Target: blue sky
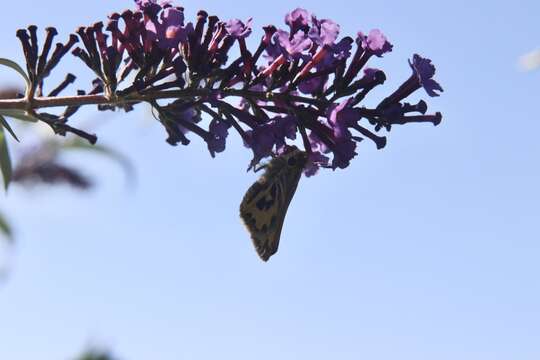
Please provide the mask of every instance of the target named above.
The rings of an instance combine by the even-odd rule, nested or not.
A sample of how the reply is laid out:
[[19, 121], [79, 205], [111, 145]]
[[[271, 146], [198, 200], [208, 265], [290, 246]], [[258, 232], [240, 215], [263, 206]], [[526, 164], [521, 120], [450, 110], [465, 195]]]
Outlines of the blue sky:
[[[287, 216], [278, 253], [267, 265], [259, 261], [238, 216], [238, 203], [256, 175], [244, 172], [251, 155], [236, 137], [229, 142], [227, 151], [212, 160], [202, 142], [194, 140], [190, 146], [174, 148], [165, 143], [165, 133], [144, 108], [126, 115], [82, 111], [78, 121], [98, 124], [100, 140], [129, 154], [138, 171], [137, 187], [126, 190], [122, 172], [113, 163], [88, 155], [71, 155], [65, 161], [83, 166], [100, 184], [92, 193], [81, 194], [67, 188], [29, 191], [14, 187], [0, 205], [16, 226], [18, 239], [8, 280], [0, 285], [0, 359], [42, 360], [67, 359], [89, 344], [102, 344], [114, 350], [122, 359], [375, 359], [379, 360], [458, 359], [538, 359], [540, 355], [539, 205], [540, 155], [538, 105], [540, 72], [520, 73], [516, 65], [519, 56], [539, 46], [538, 1], [448, 2], [383, 0], [359, 3], [342, 0], [299, 2], [276, 0], [264, 3], [249, 1], [183, 1], [189, 17], [202, 8], [223, 18], [254, 18], [255, 27], [271, 23], [282, 25], [283, 14], [299, 5], [342, 24], [342, 34], [355, 34], [357, 30], [382, 29], [394, 45], [394, 52], [369, 64], [385, 69], [389, 80], [371, 101], [375, 101], [409, 77], [408, 58], [416, 52], [433, 59], [438, 68], [436, 78], [446, 90], [442, 97], [428, 101], [432, 110], [444, 113], [443, 123], [438, 127], [421, 124], [392, 129], [387, 148], [379, 152], [369, 143], [362, 144], [358, 156], [346, 171], [326, 171], [312, 178], [302, 180]], [[0, 55], [22, 61], [14, 30], [34, 22], [41, 28], [54, 24], [64, 36], [78, 26], [104, 19], [108, 13], [132, 6], [130, 1], [95, 0], [91, 2], [26, 0], [23, 12], [17, 3], [9, 2], [3, 5], [4, 17], [0, 25]], [[0, 79], [11, 84], [17, 77], [2, 69]], [[90, 75], [80, 77], [79, 87], [85, 87]], [[428, 98], [419, 91], [415, 98]], [[69, 61], [64, 70], [73, 71]]]

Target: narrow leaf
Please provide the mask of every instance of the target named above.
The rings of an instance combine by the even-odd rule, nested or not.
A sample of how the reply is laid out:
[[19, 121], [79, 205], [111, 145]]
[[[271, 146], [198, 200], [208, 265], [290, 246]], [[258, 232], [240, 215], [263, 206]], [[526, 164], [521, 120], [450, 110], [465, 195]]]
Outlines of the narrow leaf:
[[18, 143], [19, 141], [19, 140], [14, 132], [7, 121], [6, 120], [1, 114], [0, 117], [0, 126], [3, 126], [11, 135]]
[[3, 127], [0, 127], [0, 170], [2, 173], [4, 184], [5, 190], [7, 191], [11, 179], [12, 171], [11, 161], [7, 144], [7, 140]]
[[19, 73], [24, 79], [28, 88], [30, 88], [31, 84], [29, 77], [27, 75], [23, 69], [15, 62], [11, 60], [4, 58], [0, 58], [0, 65], [3, 65], [11, 68]]
[[8, 240], [12, 241], [13, 239], [13, 235], [11, 227], [5, 219], [1, 213], [0, 215], [0, 234], [3, 234]]
[[9, 117], [24, 121], [31, 122], [36, 122], [39, 120], [38, 119], [28, 114], [25, 110], [15, 109], [0, 109], [0, 115]]

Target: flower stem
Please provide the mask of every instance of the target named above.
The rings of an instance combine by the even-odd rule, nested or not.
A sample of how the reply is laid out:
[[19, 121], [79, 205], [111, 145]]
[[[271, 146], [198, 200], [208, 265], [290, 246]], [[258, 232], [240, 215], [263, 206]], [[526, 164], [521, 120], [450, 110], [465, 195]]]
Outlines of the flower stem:
[[[217, 90], [207, 89], [185, 89], [183, 90], [151, 91], [140, 93], [134, 93], [112, 99], [104, 95], [87, 95], [47, 97], [36, 97], [32, 99], [30, 105], [27, 99], [0, 99], [0, 110], [5, 109], [18, 109], [23, 110], [53, 107], [72, 106], [95, 105], [109, 105], [114, 106], [132, 103], [147, 102], [160, 99], [170, 99], [189, 98], [211, 96], [217, 92]], [[232, 89], [218, 91], [224, 97], [233, 96], [247, 98], [254, 98], [264, 100], [292, 99], [293, 101], [298, 102], [315, 105], [326, 105], [327, 101], [299, 96], [294, 96], [284, 93], [271, 93]]]

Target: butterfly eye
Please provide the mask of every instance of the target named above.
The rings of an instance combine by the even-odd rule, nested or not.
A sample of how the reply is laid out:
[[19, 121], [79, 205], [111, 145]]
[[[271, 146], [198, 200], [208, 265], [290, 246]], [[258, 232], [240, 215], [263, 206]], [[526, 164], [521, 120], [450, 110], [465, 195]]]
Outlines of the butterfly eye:
[[287, 164], [290, 166], [295, 166], [297, 163], [297, 159], [294, 157], [292, 157], [287, 160]]

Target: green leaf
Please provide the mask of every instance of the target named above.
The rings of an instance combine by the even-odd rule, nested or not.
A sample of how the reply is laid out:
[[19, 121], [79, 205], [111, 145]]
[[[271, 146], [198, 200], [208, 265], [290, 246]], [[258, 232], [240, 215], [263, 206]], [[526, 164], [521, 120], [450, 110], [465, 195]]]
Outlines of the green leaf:
[[13, 239], [13, 235], [11, 227], [5, 219], [1, 213], [0, 215], [0, 234], [3, 234], [8, 240], [12, 241]]
[[4, 127], [11, 135], [18, 143], [19, 141], [19, 140], [12, 129], [9, 124], [1, 114], [0, 116], [0, 125]]
[[97, 153], [117, 162], [123, 169], [128, 180], [134, 180], [136, 171], [132, 163], [128, 157], [121, 153], [109, 147], [101, 145], [92, 145], [83, 140], [79, 138], [73, 140], [62, 144], [62, 148], [68, 150], [85, 150]]
[[15, 109], [0, 109], [0, 115], [9, 117], [24, 121], [31, 122], [38, 122], [38, 119], [28, 114], [25, 110]]
[[11, 161], [7, 144], [7, 140], [3, 127], [0, 127], [0, 171], [2, 172], [5, 190], [7, 191], [11, 179], [12, 171]]
[[27, 89], [31, 87], [31, 83], [29, 78], [25, 71], [15, 62], [11, 60], [4, 58], [0, 58], [0, 65], [3, 65], [8, 67], [18, 72], [24, 79], [26, 83]]

